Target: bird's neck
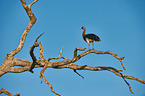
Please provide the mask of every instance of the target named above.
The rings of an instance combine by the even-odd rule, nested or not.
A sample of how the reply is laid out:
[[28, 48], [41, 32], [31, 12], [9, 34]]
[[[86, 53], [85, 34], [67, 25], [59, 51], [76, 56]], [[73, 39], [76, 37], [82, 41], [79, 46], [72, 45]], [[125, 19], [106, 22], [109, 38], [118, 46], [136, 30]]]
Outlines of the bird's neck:
[[85, 37], [85, 31], [87, 30], [83, 29], [84, 30], [82, 34], [82, 37]]

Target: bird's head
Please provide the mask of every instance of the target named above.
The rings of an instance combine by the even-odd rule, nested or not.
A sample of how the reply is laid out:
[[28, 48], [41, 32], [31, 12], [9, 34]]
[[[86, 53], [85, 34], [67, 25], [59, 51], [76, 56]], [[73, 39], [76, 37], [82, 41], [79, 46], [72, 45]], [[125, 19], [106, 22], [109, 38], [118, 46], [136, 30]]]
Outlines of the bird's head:
[[82, 26], [81, 29], [85, 30], [85, 28], [86, 27]]

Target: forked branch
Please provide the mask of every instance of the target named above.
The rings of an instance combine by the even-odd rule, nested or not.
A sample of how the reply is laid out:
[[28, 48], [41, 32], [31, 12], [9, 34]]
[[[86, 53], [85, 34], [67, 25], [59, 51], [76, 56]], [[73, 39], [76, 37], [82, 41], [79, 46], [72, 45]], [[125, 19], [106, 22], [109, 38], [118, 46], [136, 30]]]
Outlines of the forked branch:
[[8, 54], [9, 56], [13, 56], [19, 52], [20, 52], [23, 47], [25, 40], [26, 37], [29, 31], [36, 21], [36, 18], [34, 14], [31, 10], [31, 6], [38, 1], [36, 0], [34, 0], [31, 4], [27, 5], [26, 4], [25, 0], [21, 0], [21, 2], [25, 10], [26, 11], [28, 16], [29, 16], [30, 20], [30, 21], [22, 35], [19, 43], [18, 47]]
[[[35, 47], [38, 47], [39, 45], [40, 51], [40, 57], [38, 58], [42, 59], [40, 60], [44, 62], [43, 66], [44, 64], [44, 66], [40, 73], [41, 84], [42, 82], [42, 78], [44, 80], [47, 85], [48, 83], [48, 85], [53, 93], [57, 95], [61, 96], [61, 95], [55, 92], [52, 86], [47, 80], [44, 75], [44, 71], [46, 70], [48, 65], [47, 65], [49, 61], [44, 58], [44, 52], [43, 47], [41, 42], [37, 43], [37, 40], [45, 33], [43, 33], [39, 35], [36, 39], [33, 45], [30, 49], [30, 55], [33, 61], [32, 65], [31, 66], [29, 71], [33, 73], [32, 69], [34, 68], [36, 64], [39, 64], [35, 61], [37, 60], [36, 57], [33, 52]], [[61, 55], [63, 47], [60, 52], [59, 58]]]
[[76, 49], [74, 51], [74, 55], [73, 60], [76, 61], [80, 59], [82, 57], [86, 55], [91, 53], [100, 54], [110, 54], [111, 55], [120, 61], [122, 66], [124, 70], [126, 70], [122, 62], [122, 60], [126, 57], [119, 57], [116, 53], [109, 51], [102, 51], [94, 50], [92, 49], [84, 52], [78, 55], [77, 54], [77, 50], [85, 50], [85, 48], [76, 47]]
[[35, 47], [41, 46], [40, 45], [40, 43], [37, 43], [37, 40], [45, 33], [43, 33], [39, 35], [36, 39], [33, 45], [30, 49], [30, 53], [29, 51], [31, 57], [33, 61], [32, 65], [31, 66], [29, 71], [33, 73], [33, 71], [32, 71], [36, 64], [37, 64], [36, 60], [37, 61], [36, 57], [33, 52]]
[[[101, 51], [95, 50], [91, 49], [93, 50], [88, 50], [78, 55], [77, 51], [79, 51], [77, 50], [83, 51], [87, 49], [85, 48], [76, 47], [74, 51], [74, 55], [72, 59], [70, 59], [63, 57], [65, 60], [56, 62], [49, 61], [53, 59], [58, 59], [62, 58], [62, 50], [64, 46], [62, 48], [58, 57], [50, 57], [47, 61], [44, 57], [44, 53], [43, 50], [42, 43], [38, 43], [40, 50], [40, 53], [41, 61], [38, 61], [36, 62], [42, 65], [44, 65], [44, 66], [40, 73], [40, 78], [42, 83], [42, 77], [44, 81], [48, 84], [51, 89], [52, 92], [58, 95], [61, 95], [57, 93], [53, 90], [53, 89], [52, 85], [47, 81], [44, 75], [44, 72], [47, 68], [48, 67], [59, 69], [62, 68], [66, 68], [73, 69], [75, 73], [82, 77], [83, 78], [84, 78], [83, 76], [79, 74], [76, 70], [84, 70], [101, 71], [106, 70], [110, 71], [119, 76], [122, 77], [126, 84], [128, 85], [130, 92], [134, 94], [132, 91], [130, 84], [125, 80], [127, 79], [131, 79], [136, 80], [144, 84], [145, 84], [145, 81], [135, 77], [125, 75], [122, 73], [120, 72], [123, 70], [118, 70], [112, 67], [108, 67], [104, 66], [96, 67], [86, 66], [88, 65], [80, 66], [75, 64], [71, 64], [79, 60], [83, 57], [91, 53], [98, 54], [109, 54], [111, 55], [120, 61], [121, 59], [121, 63], [124, 58], [125, 57], [119, 57], [117, 54], [110, 51]], [[36, 42], [32, 45], [34, 46], [34, 45]], [[37, 65], [36, 65], [37, 67], [39, 66]]]

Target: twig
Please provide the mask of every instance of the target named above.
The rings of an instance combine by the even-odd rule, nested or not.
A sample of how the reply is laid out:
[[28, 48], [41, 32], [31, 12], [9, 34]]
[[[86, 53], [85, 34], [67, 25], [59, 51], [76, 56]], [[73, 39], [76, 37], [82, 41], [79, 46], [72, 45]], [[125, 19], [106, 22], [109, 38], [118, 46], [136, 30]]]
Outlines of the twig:
[[84, 77], [75, 70], [74, 71], [75, 73], [84, 79]]
[[35, 0], [30, 4], [29, 5], [30, 7], [39, 0]]
[[49, 61], [53, 59], [62, 59], [60, 58], [67, 60], [67, 58], [63, 57], [61, 57], [62, 51], [65, 45], [66, 44], [64, 44], [60, 51], [60, 53], [58, 57], [52, 57], [48, 58], [48, 62]]
[[[44, 75], [45, 74], [41, 74], [41, 76], [45, 82], [47, 85], [48, 83], [48, 85], [53, 93], [59, 96], [63, 96], [59, 94], [54, 91], [53, 87], [47, 80]], [[42, 79], [41, 78], [41, 80], [42, 80]], [[41, 82], [42, 84], [42, 81]]]
[[129, 83], [127, 82], [122, 74], [123, 73], [120, 73], [122, 78], [123, 78], [125, 82], [128, 86], [131, 93], [134, 94]]
[[37, 42], [37, 40], [45, 33], [40, 34], [36, 39], [35, 42]]
[[7, 90], [6, 90], [3, 88], [0, 89], [0, 94], [4, 93], [5, 94], [9, 95], [10, 96], [20, 96], [20, 94], [16, 93], [18, 94], [14, 95]]
[[60, 53], [58, 57], [61, 57], [62, 51], [65, 45], [65, 43], [61, 49]]

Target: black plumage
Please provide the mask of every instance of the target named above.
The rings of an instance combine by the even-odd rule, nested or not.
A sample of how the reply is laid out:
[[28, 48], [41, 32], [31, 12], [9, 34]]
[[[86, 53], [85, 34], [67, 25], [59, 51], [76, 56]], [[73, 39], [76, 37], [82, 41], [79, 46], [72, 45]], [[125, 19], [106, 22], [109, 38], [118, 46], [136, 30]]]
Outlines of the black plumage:
[[86, 38], [91, 39], [93, 41], [100, 41], [100, 39], [97, 35], [93, 34], [87, 34], [83, 37], [86, 42]]

